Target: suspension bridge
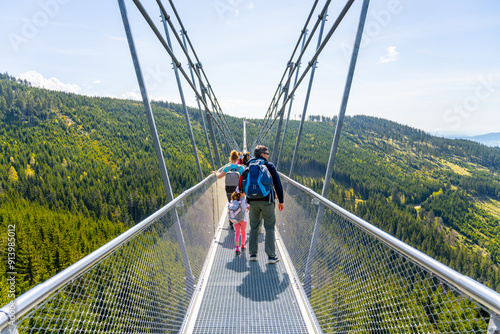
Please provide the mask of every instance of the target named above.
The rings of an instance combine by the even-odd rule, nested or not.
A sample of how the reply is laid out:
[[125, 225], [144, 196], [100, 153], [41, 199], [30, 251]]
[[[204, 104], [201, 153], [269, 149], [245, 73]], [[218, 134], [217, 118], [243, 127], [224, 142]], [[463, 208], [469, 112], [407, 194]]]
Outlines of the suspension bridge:
[[[314, 2], [259, 131], [252, 145], [263, 143], [271, 148], [272, 160], [278, 168], [295, 91], [308, 75], [309, 81], [289, 176], [281, 174], [285, 197], [285, 210], [277, 211], [276, 242], [281, 262], [268, 264], [262, 250], [258, 255], [258, 261], [250, 262], [247, 254], [234, 255], [234, 232], [227, 227], [227, 201], [223, 181], [212, 176], [205, 177], [202, 171], [181, 84], [182, 78], [196, 95], [212, 167], [221, 168], [221, 156], [228, 156], [230, 149], [240, 150], [173, 3], [169, 0], [169, 12], [160, 0], [156, 0], [164, 33], [159, 29], [139, 0], [132, 1], [171, 58], [185, 114], [200, 182], [174, 199], [124, 1], [118, 0], [125, 30], [169, 203], [132, 228], [45, 282], [35, 287], [0, 310], [0, 329], [2, 333], [344, 333], [500, 333], [500, 295], [474, 280], [455, 271], [384, 232], [328, 200], [327, 196], [369, 2], [363, 0], [359, 23], [321, 195], [296, 182], [292, 178], [318, 57], [355, 0], [347, 1], [328, 31], [323, 34], [330, 0], [318, 8], [319, 0]], [[300, 73], [300, 63], [314, 36], [317, 40], [314, 55]], [[170, 33], [174, 36], [188, 65], [186, 72], [173, 51]], [[247, 146], [245, 130], [243, 149]], [[317, 20], [312, 19], [319, 12]]]

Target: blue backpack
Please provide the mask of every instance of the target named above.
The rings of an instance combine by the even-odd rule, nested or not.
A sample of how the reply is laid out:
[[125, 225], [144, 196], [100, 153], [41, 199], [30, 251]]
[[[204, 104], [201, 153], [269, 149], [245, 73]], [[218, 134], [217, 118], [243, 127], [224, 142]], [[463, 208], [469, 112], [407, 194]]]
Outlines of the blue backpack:
[[240, 187], [249, 199], [256, 199], [266, 197], [270, 192], [272, 188], [273, 184], [273, 180], [271, 175], [263, 159], [254, 159], [256, 160], [251, 160], [245, 170], [242, 174], [241, 183], [241, 187]]

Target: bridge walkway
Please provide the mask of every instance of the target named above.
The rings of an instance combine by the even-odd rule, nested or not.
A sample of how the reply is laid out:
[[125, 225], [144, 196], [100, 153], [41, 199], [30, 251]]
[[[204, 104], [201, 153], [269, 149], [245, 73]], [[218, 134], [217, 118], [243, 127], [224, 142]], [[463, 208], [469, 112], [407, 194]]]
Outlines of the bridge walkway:
[[[281, 260], [275, 264], [268, 264], [267, 257], [264, 251], [264, 231], [259, 236], [259, 252], [257, 261], [250, 261], [248, 251], [244, 251], [239, 255], [235, 255], [235, 232], [228, 227], [228, 222], [224, 215], [219, 228], [219, 235], [215, 243], [216, 247], [200, 303], [193, 308], [197, 318], [189, 324], [187, 332], [197, 334], [222, 333], [309, 333], [300, 305], [302, 301], [297, 297], [292, 273], [283, 254], [278, 251]], [[249, 226], [247, 226], [247, 244], [249, 233]]]

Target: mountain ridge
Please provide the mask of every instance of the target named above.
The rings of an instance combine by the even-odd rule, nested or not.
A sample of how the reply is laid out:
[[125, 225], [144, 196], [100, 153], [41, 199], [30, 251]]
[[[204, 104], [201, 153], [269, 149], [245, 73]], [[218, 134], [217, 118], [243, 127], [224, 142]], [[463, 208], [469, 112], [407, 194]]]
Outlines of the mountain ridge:
[[483, 134], [475, 135], [470, 135], [462, 133], [435, 133], [434, 136], [440, 136], [445, 138], [454, 139], [462, 139], [474, 141], [490, 147], [500, 147], [500, 132], [491, 132]]
[[467, 139], [479, 142], [488, 146], [495, 147], [500, 147], [500, 132], [491, 132], [493, 133], [488, 133], [480, 135], [465, 137], [462, 139]]

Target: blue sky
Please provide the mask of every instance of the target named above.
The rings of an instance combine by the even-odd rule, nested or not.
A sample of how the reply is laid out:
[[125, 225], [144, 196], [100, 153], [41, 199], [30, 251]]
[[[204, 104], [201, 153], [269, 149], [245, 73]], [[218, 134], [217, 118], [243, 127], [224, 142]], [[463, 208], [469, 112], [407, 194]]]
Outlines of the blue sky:
[[[388, 119], [430, 132], [477, 134], [500, 131], [500, 2], [493, 0], [466, 1], [392, 0], [371, 0], [362, 44], [346, 115], [365, 114]], [[107, 96], [138, 99], [140, 95], [120, 15], [117, 1], [27, 0], [23, 1], [3, 1], [0, 5], [0, 70], [48, 88], [70, 91], [91, 96]], [[302, 0], [184, 0], [174, 2], [225, 114], [245, 117], [264, 117], [313, 2]], [[307, 114], [331, 116], [338, 114], [350, 54], [362, 1], [357, 0], [320, 57]], [[133, 32], [150, 97], [154, 99], [180, 102], [171, 61], [130, 0], [126, 1]], [[293, 103], [292, 115], [295, 120], [302, 111], [307, 79], [301, 86]], [[327, 31], [345, 2], [333, 1], [326, 26]], [[159, 12], [153, 0], [141, 0], [160, 28]], [[315, 37], [305, 55], [302, 69], [312, 55], [317, 41]], [[195, 106], [194, 94], [183, 84], [188, 105]], [[182, 66], [187, 70], [186, 61], [181, 59]], [[163, 1], [169, 13], [168, 2]]]

